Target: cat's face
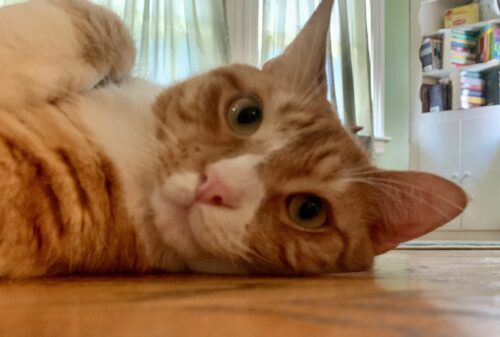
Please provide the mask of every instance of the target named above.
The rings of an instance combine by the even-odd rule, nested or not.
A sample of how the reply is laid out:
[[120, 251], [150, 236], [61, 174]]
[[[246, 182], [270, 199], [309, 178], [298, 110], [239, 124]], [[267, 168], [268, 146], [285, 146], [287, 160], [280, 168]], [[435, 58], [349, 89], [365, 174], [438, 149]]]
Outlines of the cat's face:
[[363, 270], [372, 266], [374, 256], [394, 247], [399, 243], [423, 234], [443, 224], [460, 213], [466, 203], [465, 195], [457, 186], [435, 176], [408, 172], [389, 172], [377, 170], [354, 138], [344, 129], [326, 97], [324, 66], [325, 43], [332, 0], [323, 2], [303, 32], [281, 57], [271, 61], [261, 70], [249, 66], [235, 65], [219, 69], [167, 89], [158, 99], [155, 108], [158, 121], [156, 137], [161, 144], [160, 168], [151, 201], [155, 225], [164, 242], [175, 250], [194, 270], [212, 272], [322, 273]]

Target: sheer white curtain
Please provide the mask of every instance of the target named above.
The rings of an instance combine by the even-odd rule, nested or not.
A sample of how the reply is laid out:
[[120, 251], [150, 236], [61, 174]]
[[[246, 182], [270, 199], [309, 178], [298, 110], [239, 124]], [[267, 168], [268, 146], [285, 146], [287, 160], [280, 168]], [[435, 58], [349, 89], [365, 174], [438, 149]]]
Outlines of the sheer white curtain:
[[[367, 5], [368, 1], [362, 0], [336, 0], [332, 19], [330, 44], [328, 52], [327, 72], [330, 90], [330, 99], [337, 109], [341, 118], [346, 125], [361, 126], [365, 129], [359, 134], [371, 137], [372, 133], [371, 75], [369, 50]], [[280, 54], [283, 50], [293, 39], [304, 25], [321, 0], [263, 0], [261, 63]]]
[[167, 84], [210, 69], [228, 62], [229, 56], [229, 45], [224, 0], [91, 0], [94, 2], [106, 6], [116, 12], [124, 21], [129, 28], [136, 42], [137, 52], [136, 72], [139, 76], [147, 78], [158, 83]]
[[[230, 54], [224, 0], [91, 0], [95, 3], [106, 6], [119, 15], [128, 27], [136, 43], [137, 50], [136, 75], [161, 84], [169, 84], [228, 62]], [[23, 0], [0, 0], [0, 5], [5, 5], [23, 2]]]

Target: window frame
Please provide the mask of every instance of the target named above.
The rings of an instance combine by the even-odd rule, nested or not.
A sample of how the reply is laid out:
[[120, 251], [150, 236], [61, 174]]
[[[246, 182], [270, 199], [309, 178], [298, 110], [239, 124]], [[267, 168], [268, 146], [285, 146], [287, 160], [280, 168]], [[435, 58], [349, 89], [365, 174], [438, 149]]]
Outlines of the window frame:
[[385, 48], [385, 0], [366, 0], [371, 10], [371, 37], [370, 50], [372, 62], [372, 94], [373, 128], [375, 140], [387, 142], [391, 140], [385, 134]]

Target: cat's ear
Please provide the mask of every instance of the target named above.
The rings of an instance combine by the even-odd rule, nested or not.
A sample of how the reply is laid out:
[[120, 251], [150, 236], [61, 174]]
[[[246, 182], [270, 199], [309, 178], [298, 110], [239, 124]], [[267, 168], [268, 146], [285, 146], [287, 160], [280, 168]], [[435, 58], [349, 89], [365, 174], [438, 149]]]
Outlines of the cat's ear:
[[464, 191], [454, 183], [432, 174], [413, 172], [380, 171], [368, 178], [371, 209], [373, 210], [371, 222], [371, 234], [374, 246], [374, 252], [378, 255], [394, 248], [399, 244], [419, 237], [449, 222], [462, 213], [467, 205], [468, 200]]
[[282, 55], [267, 62], [263, 67], [263, 71], [279, 77], [294, 85], [294, 89], [301, 91], [307, 90], [311, 91], [315, 87], [312, 83], [316, 82], [319, 93], [325, 97], [327, 93], [326, 74], [326, 53], [328, 33], [333, 4], [334, 0], [323, 0], [318, 7], [303, 29], [295, 39], [286, 49]]

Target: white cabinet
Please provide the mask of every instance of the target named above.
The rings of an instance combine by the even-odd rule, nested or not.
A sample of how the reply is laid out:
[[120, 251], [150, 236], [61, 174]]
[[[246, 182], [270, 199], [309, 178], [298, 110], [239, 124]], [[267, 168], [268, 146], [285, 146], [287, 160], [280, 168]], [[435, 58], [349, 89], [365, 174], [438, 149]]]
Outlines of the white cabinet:
[[495, 230], [500, 230], [500, 106], [463, 111], [451, 111], [447, 112], [423, 114], [420, 119], [419, 137], [419, 170], [434, 173], [454, 181], [463, 187], [469, 196], [471, 202], [462, 217], [441, 228], [447, 230], [466, 230], [470, 231]]
[[[459, 183], [460, 177], [460, 121], [454, 120], [434, 120], [434, 116], [430, 116], [429, 120], [421, 124], [420, 134], [421, 146], [420, 156], [421, 170], [433, 173]], [[448, 230], [461, 230], [461, 217], [441, 228]]]
[[[468, 193], [471, 200], [470, 205], [464, 215], [462, 228], [465, 230], [485, 230], [500, 229], [500, 111], [487, 118], [473, 118], [462, 121], [462, 161], [463, 187]], [[496, 109], [500, 110], [500, 106]]]

